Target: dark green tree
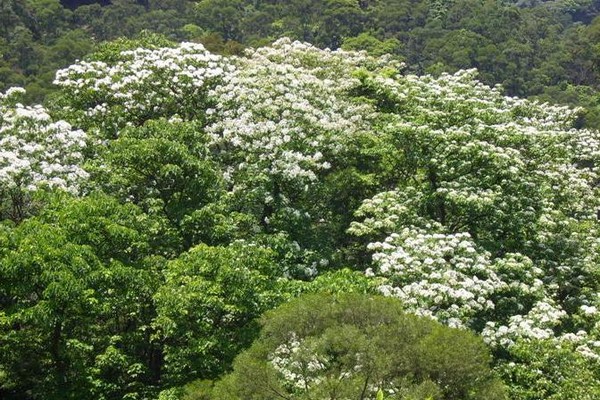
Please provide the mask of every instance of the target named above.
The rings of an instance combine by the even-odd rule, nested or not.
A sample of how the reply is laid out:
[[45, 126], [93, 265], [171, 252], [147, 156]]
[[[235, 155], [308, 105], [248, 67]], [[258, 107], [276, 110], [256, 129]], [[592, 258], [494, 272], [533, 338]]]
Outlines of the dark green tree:
[[161, 379], [162, 352], [153, 339], [151, 323], [155, 316], [153, 296], [160, 283], [164, 262], [160, 243], [169, 243], [168, 233], [133, 205], [123, 206], [110, 197], [98, 194], [79, 201], [60, 195], [44, 213], [13, 228], [2, 225], [0, 240], [0, 394], [7, 399], [68, 399], [131, 398], [151, 396]]
[[429, 320], [403, 314], [401, 305], [397, 300], [361, 295], [313, 295], [299, 298], [268, 313], [263, 318], [261, 335], [250, 348], [236, 359], [233, 372], [218, 383], [209, 398], [220, 399], [303, 399], [374, 398], [378, 392], [384, 392], [387, 399], [505, 399], [504, 387], [491, 371], [489, 365], [491, 359], [482, 341], [468, 332], [448, 328]]

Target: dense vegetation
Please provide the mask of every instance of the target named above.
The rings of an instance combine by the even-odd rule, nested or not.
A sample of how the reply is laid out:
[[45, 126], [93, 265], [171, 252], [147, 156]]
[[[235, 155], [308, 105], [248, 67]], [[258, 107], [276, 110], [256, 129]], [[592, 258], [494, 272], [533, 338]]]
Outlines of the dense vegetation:
[[[382, 399], [600, 399], [600, 232], [599, 228], [600, 132], [586, 127], [600, 126], [596, 98], [600, 2], [584, 0], [528, 1], [462, 0], [294, 1], [186, 0], [86, 2], [49, 0], [9, 0], [0, 4], [0, 383], [0, 399], [269, 399], [347, 398]], [[586, 111], [547, 104], [544, 100], [583, 105]]]
[[239, 54], [243, 47], [265, 45], [283, 36], [310, 42], [319, 47], [355, 49], [366, 49], [375, 54], [391, 53], [406, 61], [408, 70], [416, 74], [450, 72], [477, 67], [480, 80], [490, 85], [502, 84], [508, 95], [535, 97], [548, 101], [585, 107], [590, 112], [581, 120], [591, 127], [600, 127], [596, 90], [600, 82], [598, 71], [600, 28], [600, 2], [593, 0], [303, 0], [286, 1], [266, 0], [122, 0], [102, 1], [5, 0], [0, 7], [0, 91], [14, 85], [27, 87], [27, 99], [40, 101], [54, 88], [51, 84], [55, 70], [66, 66], [87, 54], [101, 42], [123, 36], [132, 37], [144, 29], [163, 34], [176, 41], [187, 40], [203, 42], [210, 50], [223, 54]]
[[[0, 215], [0, 396], [9, 399], [89, 399], [264, 398], [264, 385], [286, 389], [285, 398], [338, 397], [342, 386], [346, 396], [371, 377], [360, 367], [368, 365], [379, 378], [360, 393], [363, 398], [502, 398], [504, 393], [515, 399], [592, 399], [600, 396], [600, 332], [598, 196], [600, 132], [577, 128], [577, 111], [510, 97], [477, 81], [474, 69], [436, 76], [414, 76], [395, 57], [326, 50], [285, 38], [241, 56], [218, 56], [196, 43], [175, 43], [148, 33], [140, 40], [122, 39], [99, 46], [94, 54], [56, 73], [57, 93], [43, 106], [24, 106], [22, 89], [10, 89], [0, 96]], [[288, 380], [311, 351], [320, 360], [301, 390]], [[337, 298], [309, 297], [266, 315], [262, 333], [258, 319], [263, 313], [305, 293], [332, 292]], [[275, 361], [287, 339], [298, 345], [300, 360]], [[385, 326], [406, 329], [407, 341], [394, 340]], [[400, 311], [439, 321], [455, 330], [404, 315]], [[458, 358], [448, 340], [470, 350]], [[390, 343], [372, 348], [365, 335]], [[395, 300], [375, 300], [378, 292]], [[446, 361], [436, 366], [433, 355]]]
[[475, 335], [449, 328], [435, 322], [403, 314], [401, 304], [390, 299], [343, 295], [335, 299], [330, 296], [315, 296], [297, 300], [265, 315], [260, 338], [235, 360], [234, 372], [218, 383], [210, 394], [213, 399], [279, 399], [283, 398], [346, 399], [375, 398], [378, 391], [388, 399], [505, 399], [504, 386], [489, 369], [489, 357], [483, 344]]

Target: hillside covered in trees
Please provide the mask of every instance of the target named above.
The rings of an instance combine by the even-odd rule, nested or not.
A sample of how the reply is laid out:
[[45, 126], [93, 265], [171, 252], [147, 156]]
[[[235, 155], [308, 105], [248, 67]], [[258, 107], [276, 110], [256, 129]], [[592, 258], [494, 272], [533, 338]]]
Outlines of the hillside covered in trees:
[[143, 29], [160, 33], [175, 41], [187, 40], [203, 43], [212, 51], [223, 54], [239, 54], [243, 47], [265, 45], [283, 36], [309, 42], [321, 48], [367, 49], [373, 54], [390, 53], [405, 61], [409, 70], [416, 74], [454, 72], [460, 69], [478, 68], [480, 80], [489, 85], [502, 84], [508, 95], [537, 98], [555, 103], [582, 106], [590, 111], [582, 121], [591, 127], [599, 127], [597, 89], [599, 82], [598, 68], [600, 32], [600, 2], [591, 0], [329, 0], [301, 0], [287, 1], [265, 0], [144, 0], [78, 1], [39, 0], [5, 0], [0, 9], [0, 76], [1, 90], [15, 85], [28, 87], [28, 100], [40, 101], [55, 88], [51, 84], [55, 70], [82, 58], [103, 41], [123, 37], [133, 37]]
[[[588, 400], [600, 398], [600, 132], [595, 130], [597, 2], [587, 1], [235, 1], [125, 1], [65, 7], [55, 0], [11, 0], [0, 5], [2, 57], [0, 103], [0, 398], [9, 400], [66, 399], [265, 399], [447, 399]], [[587, 106], [585, 110], [549, 103], [548, 99]]]
[[[177, 44], [152, 34], [138, 40], [119, 40], [102, 45], [95, 54], [56, 73], [58, 90], [46, 106], [24, 106], [22, 89], [9, 89], [0, 100], [1, 157], [0, 294], [0, 394], [7, 399], [42, 399], [312, 398], [427, 399], [591, 399], [600, 396], [600, 332], [598, 196], [600, 132], [575, 128], [577, 111], [511, 97], [478, 81], [474, 69], [436, 76], [411, 74], [394, 56], [326, 50], [285, 38], [240, 56], [219, 56], [192, 42]], [[263, 313], [300, 296], [297, 302], [259, 318]], [[331, 293], [334, 297], [305, 297], [311, 293]]]

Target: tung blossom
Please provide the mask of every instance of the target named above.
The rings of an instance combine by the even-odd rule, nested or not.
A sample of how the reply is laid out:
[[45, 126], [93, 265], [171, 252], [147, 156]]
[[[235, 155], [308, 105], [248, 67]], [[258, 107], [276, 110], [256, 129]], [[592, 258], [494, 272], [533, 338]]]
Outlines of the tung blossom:
[[58, 188], [73, 193], [78, 193], [81, 182], [88, 178], [88, 173], [82, 168], [83, 156], [82, 152], [86, 146], [87, 135], [81, 130], [72, 128], [70, 124], [64, 121], [52, 121], [47, 111], [41, 106], [24, 106], [13, 101], [15, 97], [24, 92], [17, 89], [10, 89], [4, 94], [0, 94], [0, 185], [9, 188], [32, 191], [43, 187]]

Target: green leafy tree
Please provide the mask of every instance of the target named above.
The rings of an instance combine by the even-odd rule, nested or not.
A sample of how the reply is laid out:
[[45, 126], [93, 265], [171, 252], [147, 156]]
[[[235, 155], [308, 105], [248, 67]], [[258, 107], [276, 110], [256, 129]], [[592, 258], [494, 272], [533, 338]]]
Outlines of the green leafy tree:
[[388, 39], [384, 41], [380, 40], [376, 37], [368, 33], [364, 32], [356, 36], [344, 38], [341, 48], [345, 50], [353, 50], [357, 51], [362, 50], [366, 50], [370, 55], [379, 56], [386, 54], [397, 54], [400, 52], [401, 46], [400, 42], [396, 39]]
[[28, 0], [27, 3], [32, 18], [35, 24], [32, 28], [39, 36], [54, 37], [60, 36], [65, 31], [69, 28], [68, 24], [71, 14], [70, 10], [63, 8], [59, 0]]
[[196, 24], [212, 31], [220, 34], [224, 40], [231, 40], [242, 41], [244, 38], [244, 33], [241, 26], [247, 13], [247, 6], [243, 0], [203, 0], [197, 3], [195, 12], [196, 16]]
[[[224, 186], [216, 165], [210, 159], [207, 148], [208, 138], [196, 123], [174, 122], [163, 120], [154, 120], [146, 123], [143, 127], [129, 128], [120, 132], [119, 138], [115, 140], [102, 152], [94, 163], [88, 167], [96, 184], [106, 191], [114, 194], [122, 200], [137, 204], [150, 214], [159, 216], [174, 229], [179, 231], [183, 246], [187, 248], [201, 240], [211, 244], [210, 236], [213, 231], [206, 214], [215, 212], [217, 207], [214, 203], [218, 202], [224, 191]], [[216, 224], [217, 215], [212, 214]], [[205, 225], [197, 226], [200, 220]]]
[[391, 299], [354, 295], [327, 296], [315, 295], [299, 298], [264, 315], [261, 335], [250, 348], [236, 359], [233, 372], [217, 384], [210, 398], [229, 399], [276, 399], [281, 398], [298, 399], [371, 398], [384, 391], [387, 399], [505, 399], [503, 386], [491, 371], [489, 365], [490, 357], [483, 343], [473, 335], [465, 331], [453, 330], [431, 321], [403, 314], [400, 303]]
[[224, 372], [238, 352], [248, 346], [257, 335], [258, 327], [255, 318], [278, 304], [285, 298], [280, 280], [283, 271], [279, 269], [270, 250], [241, 242], [224, 247], [197, 246], [169, 263], [165, 272], [165, 282], [155, 294], [158, 315], [152, 325], [157, 331], [154, 337], [164, 346], [164, 380], [170, 385], [178, 385], [199, 378], [214, 378]]
[[566, 343], [558, 346], [554, 343], [546, 341], [529, 343], [525, 342], [519, 343], [510, 351], [511, 359], [501, 364], [499, 370], [510, 389], [510, 398], [526, 400], [531, 400], [540, 398], [549, 399], [592, 399], [600, 396], [600, 370], [595, 359], [587, 357], [578, 351], [574, 351], [572, 344]]
[[[152, 338], [155, 310], [152, 297], [159, 285], [164, 262], [155, 239], [161, 228], [133, 205], [123, 206], [105, 195], [95, 195], [82, 200], [60, 196], [44, 213], [13, 228], [3, 224], [1, 237], [0, 270], [0, 391], [5, 399], [84, 399], [142, 397], [151, 396], [161, 379], [162, 351]], [[166, 241], [166, 234], [162, 232], [159, 239]]]

